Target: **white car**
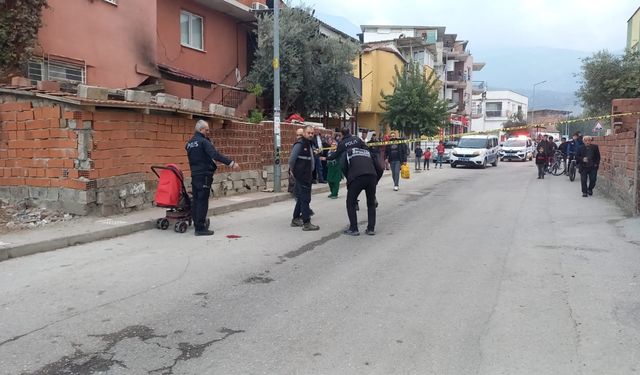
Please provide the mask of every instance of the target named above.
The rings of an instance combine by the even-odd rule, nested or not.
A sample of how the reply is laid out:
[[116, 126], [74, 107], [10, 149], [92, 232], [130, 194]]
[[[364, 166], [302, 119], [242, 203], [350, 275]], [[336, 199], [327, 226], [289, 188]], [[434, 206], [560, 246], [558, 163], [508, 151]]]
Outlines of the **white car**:
[[500, 151], [500, 160], [503, 161], [507, 160], [509, 161], [514, 160], [523, 161], [532, 160], [534, 156], [535, 148], [533, 142], [530, 138], [526, 137], [520, 137], [516, 138], [510, 138], [504, 142]]
[[454, 168], [460, 165], [486, 168], [487, 164], [498, 165], [499, 155], [498, 136], [490, 135], [469, 135], [467, 136], [462, 136], [457, 146], [453, 150], [451, 154], [451, 167]]

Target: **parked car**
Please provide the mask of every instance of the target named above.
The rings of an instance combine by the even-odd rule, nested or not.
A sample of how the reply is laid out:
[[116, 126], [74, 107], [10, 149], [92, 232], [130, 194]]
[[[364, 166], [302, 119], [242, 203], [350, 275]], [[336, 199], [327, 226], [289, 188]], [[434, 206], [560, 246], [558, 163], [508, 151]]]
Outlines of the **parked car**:
[[526, 137], [519, 137], [517, 138], [510, 138], [503, 143], [501, 148], [499, 151], [501, 161], [509, 161], [514, 160], [523, 161], [532, 160], [534, 156], [535, 148], [533, 142], [530, 138]]
[[484, 168], [490, 163], [494, 166], [498, 166], [499, 154], [498, 137], [493, 135], [468, 135], [461, 138], [457, 146], [452, 151], [450, 160], [452, 169], [460, 165], [468, 166], [472, 166]]
[[[451, 154], [453, 149], [456, 147], [457, 143], [456, 141], [448, 141], [446, 142], [445, 143], [445, 151], [443, 159], [444, 164], [445, 163], [449, 163], [451, 159]], [[435, 163], [437, 158], [437, 153], [436, 148], [438, 144], [439, 143], [433, 143], [433, 145], [430, 145], [432, 154], [432, 163]]]

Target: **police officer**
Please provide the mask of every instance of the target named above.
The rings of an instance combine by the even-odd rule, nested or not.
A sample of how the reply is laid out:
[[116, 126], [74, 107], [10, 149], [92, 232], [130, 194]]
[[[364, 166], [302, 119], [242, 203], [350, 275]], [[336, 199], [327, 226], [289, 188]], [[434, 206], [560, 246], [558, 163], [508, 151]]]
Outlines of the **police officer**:
[[320, 229], [318, 225], [313, 225], [310, 220], [311, 212], [310, 213], [311, 188], [315, 163], [311, 142], [314, 135], [314, 127], [309, 125], [304, 128], [303, 137], [299, 139], [294, 145], [289, 160], [289, 168], [295, 179], [295, 190], [296, 202], [291, 223], [291, 227], [302, 227], [302, 231], [316, 231]]
[[[341, 131], [342, 137], [335, 151], [329, 155], [328, 154], [327, 160], [335, 160], [341, 157], [344, 162], [344, 156], [346, 151], [350, 149], [355, 147], [360, 148], [367, 148], [366, 143], [360, 138], [356, 136], [352, 135], [349, 128], [343, 128]], [[344, 163], [343, 166], [344, 169]]]
[[215, 233], [206, 226], [206, 221], [210, 192], [213, 179], [213, 175], [217, 168], [217, 166], [214, 161], [220, 162], [235, 169], [240, 169], [239, 164], [231, 160], [217, 151], [213, 145], [212, 141], [208, 138], [209, 126], [207, 122], [203, 120], [198, 120], [195, 126], [195, 133], [191, 140], [186, 144], [185, 148], [187, 152], [192, 178], [192, 192], [193, 196], [192, 213], [196, 236], [209, 236]]
[[350, 148], [346, 151], [346, 164], [344, 167], [347, 178], [347, 198], [346, 203], [348, 216], [350, 224], [349, 229], [345, 230], [344, 234], [355, 236], [359, 235], [357, 220], [356, 205], [359, 194], [364, 190], [366, 193], [368, 217], [368, 225], [365, 233], [369, 235], [375, 235], [376, 213], [376, 190], [377, 184], [384, 172], [380, 164], [375, 161], [367, 147], [364, 144], [362, 147], [354, 146]]

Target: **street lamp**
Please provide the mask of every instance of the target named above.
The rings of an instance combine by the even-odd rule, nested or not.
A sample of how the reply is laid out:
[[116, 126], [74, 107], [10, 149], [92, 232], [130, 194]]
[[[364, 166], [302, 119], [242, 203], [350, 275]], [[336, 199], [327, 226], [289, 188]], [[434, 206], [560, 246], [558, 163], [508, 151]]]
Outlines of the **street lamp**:
[[[545, 80], [534, 84], [533, 87], [532, 105], [531, 108], [532, 115], [531, 122], [533, 124], [535, 124], [534, 120], [535, 118], [535, 92], [536, 86], [548, 82]], [[537, 133], [536, 135], [536, 139], [539, 133], [538, 127], [536, 126]]]

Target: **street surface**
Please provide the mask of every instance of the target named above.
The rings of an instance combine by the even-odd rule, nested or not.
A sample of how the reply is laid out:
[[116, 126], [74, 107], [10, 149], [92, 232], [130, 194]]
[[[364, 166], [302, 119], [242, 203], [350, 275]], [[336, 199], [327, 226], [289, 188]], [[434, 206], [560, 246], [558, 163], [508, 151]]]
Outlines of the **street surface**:
[[[339, 200], [328, 200], [325, 194], [312, 196], [313, 222], [322, 228], [316, 233], [289, 227], [294, 202], [286, 202], [211, 218], [216, 235], [209, 238], [158, 230], [11, 260], [0, 263], [0, 374], [537, 374], [630, 374], [640, 372], [640, 247], [622, 235], [619, 224], [628, 218], [596, 188], [594, 198], [581, 198], [579, 183], [552, 176], [537, 181], [534, 163], [503, 163], [485, 170], [444, 168], [415, 174], [394, 193], [389, 176], [385, 176], [378, 190], [379, 202], [377, 236], [366, 236], [352, 237], [341, 235], [347, 224], [343, 189]], [[359, 220], [366, 220], [366, 209], [362, 195]]]

